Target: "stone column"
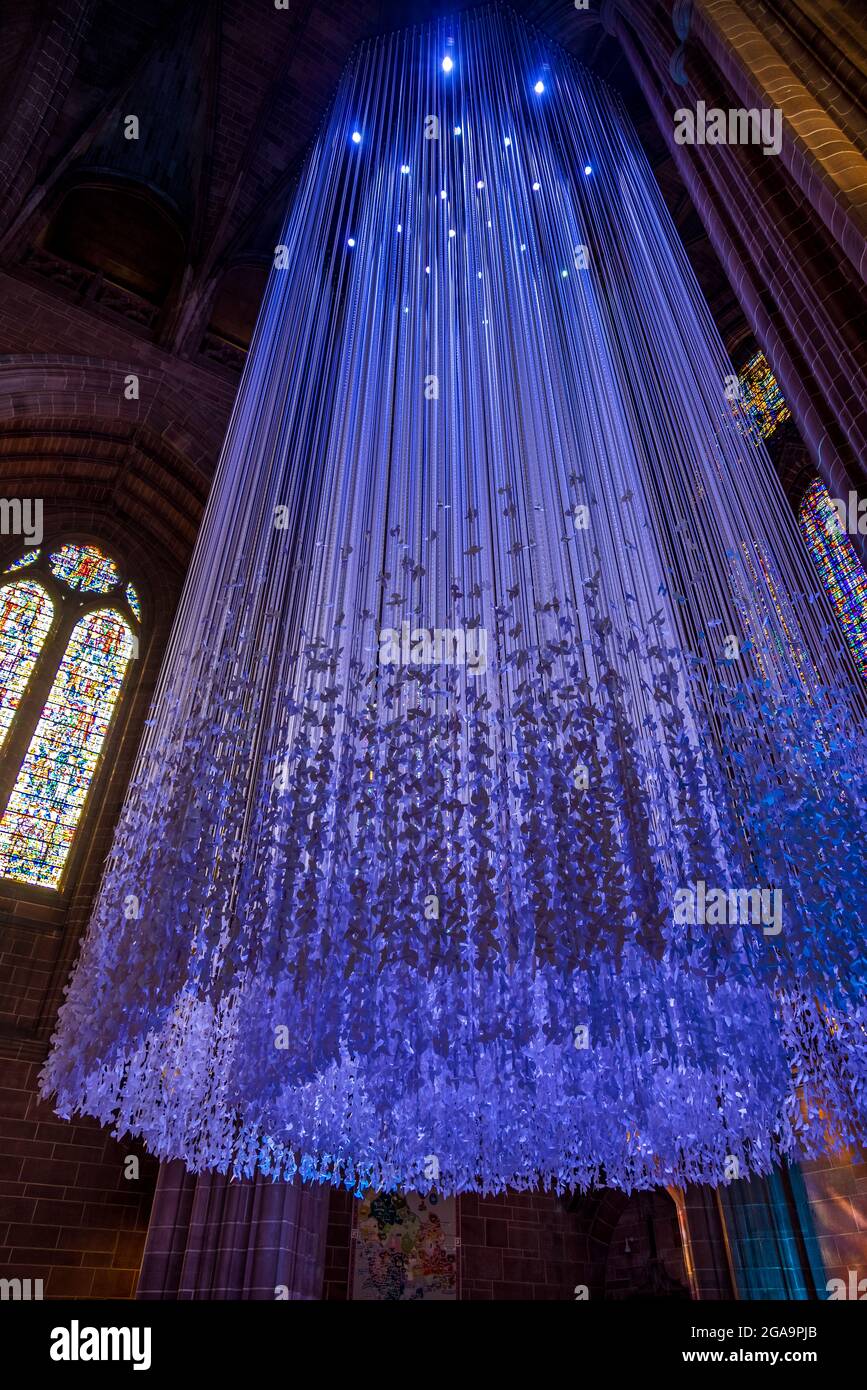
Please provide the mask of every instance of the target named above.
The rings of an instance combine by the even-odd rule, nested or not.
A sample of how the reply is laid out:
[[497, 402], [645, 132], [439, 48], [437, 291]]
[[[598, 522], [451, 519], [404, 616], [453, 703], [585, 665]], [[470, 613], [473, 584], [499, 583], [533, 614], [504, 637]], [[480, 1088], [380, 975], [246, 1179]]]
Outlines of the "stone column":
[[[826, 109], [820, 74], [800, 34], [787, 29], [785, 45], [770, 25], [768, 34], [760, 33], [735, 0], [702, 0], [694, 7], [685, 43], [681, 48], [668, 6], [653, 0], [637, 8], [608, 2], [604, 17], [622, 46], [746, 316], [769, 361], [819, 473], [835, 498], [867, 486], [867, 360], [864, 273], [867, 262], [865, 194], [867, 158], [830, 108]], [[695, 108], [701, 99], [707, 108], [778, 107], [783, 111], [781, 155], [774, 158], [755, 145], [676, 144], [675, 111]], [[681, 53], [685, 82], [670, 71], [675, 52]], [[864, 559], [864, 538], [854, 536], [851, 541]]]
[[153, 1204], [137, 1294], [143, 1300], [318, 1300], [322, 1295], [330, 1187], [326, 1185], [274, 1182], [259, 1175], [249, 1180], [233, 1180], [216, 1173], [189, 1174], [179, 1160], [162, 1165]]

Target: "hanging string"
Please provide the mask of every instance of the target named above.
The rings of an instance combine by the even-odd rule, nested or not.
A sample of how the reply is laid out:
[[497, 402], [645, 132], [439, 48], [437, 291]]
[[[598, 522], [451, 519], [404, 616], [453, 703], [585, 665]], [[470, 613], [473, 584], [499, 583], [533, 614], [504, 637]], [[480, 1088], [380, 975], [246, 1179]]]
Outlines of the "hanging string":
[[612, 94], [510, 13], [493, 8], [365, 43], [348, 66], [289, 213], [114, 847], [42, 1082], [63, 1115], [82, 1110], [193, 1168], [447, 1191], [719, 1181], [864, 1138], [865, 692], [764, 448], [736, 419], [724, 387], [733, 372], [637, 138]]

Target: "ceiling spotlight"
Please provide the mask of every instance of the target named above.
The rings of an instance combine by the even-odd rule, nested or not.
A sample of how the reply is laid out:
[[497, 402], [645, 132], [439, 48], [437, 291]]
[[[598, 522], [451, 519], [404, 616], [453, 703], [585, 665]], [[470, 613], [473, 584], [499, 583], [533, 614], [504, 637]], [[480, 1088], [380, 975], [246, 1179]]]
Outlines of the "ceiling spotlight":
[[587, 164], [584, 168], [584, 172], [585, 176], [589, 176], [593, 172], [591, 164]]
[[425, 267], [425, 272], [426, 274], [430, 274], [430, 267], [429, 265]]
[[456, 235], [455, 229], [451, 229], [449, 232], [449, 237], [453, 239]]
[[446, 73], [450, 73], [454, 66], [452, 58], [446, 54], [442, 61], [442, 70]]
[[537, 95], [541, 95], [545, 89], [544, 81], [539, 80], [535, 83], [534, 90]]
[[361, 143], [362, 137], [361, 133], [356, 129], [352, 134], [351, 138], [353, 143], [357, 145]]
[[476, 186], [478, 190], [482, 190], [485, 186], [483, 180], [478, 180]]
[[402, 225], [398, 223], [397, 228], [397, 232], [400, 233], [402, 232]]
[[453, 132], [455, 136], [462, 136], [462, 128], [460, 125], [456, 125]]
[[541, 187], [541, 183], [537, 181], [532, 184], [533, 191], [540, 191]]
[[561, 277], [564, 278], [568, 278], [568, 272], [565, 268], [561, 270]]
[[507, 147], [511, 145], [511, 137], [507, 135], [504, 139], [504, 142]]
[[349, 248], [354, 248], [356, 244], [355, 239], [350, 237], [348, 240], [347, 244]]
[[446, 190], [441, 190], [440, 196], [441, 200], [445, 200], [447, 196]]
[[405, 164], [401, 166], [401, 171], [400, 171], [402, 175], [407, 175], [410, 173], [410, 169], [409, 165]]

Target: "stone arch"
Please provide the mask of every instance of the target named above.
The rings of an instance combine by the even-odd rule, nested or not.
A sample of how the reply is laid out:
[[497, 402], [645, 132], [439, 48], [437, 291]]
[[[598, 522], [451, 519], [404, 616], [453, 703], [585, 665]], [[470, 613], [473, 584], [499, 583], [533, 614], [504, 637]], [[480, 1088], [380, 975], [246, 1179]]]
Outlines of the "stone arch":
[[[630, 1238], [627, 1232], [635, 1228], [641, 1218], [641, 1207], [649, 1202], [659, 1207], [656, 1246], [665, 1271], [682, 1284], [684, 1297], [689, 1295], [686, 1253], [683, 1249], [682, 1229], [674, 1199], [666, 1189], [654, 1189], [648, 1194], [628, 1194], [618, 1189], [606, 1188], [572, 1195], [568, 1208], [580, 1237], [584, 1263], [576, 1278], [588, 1286], [589, 1297], [594, 1300], [610, 1300], [624, 1297], [627, 1285], [620, 1276], [625, 1271], [631, 1274], [635, 1283], [650, 1272], [651, 1243], [641, 1231], [642, 1248], [631, 1262], [618, 1259], [627, 1252], [618, 1248]], [[668, 1296], [679, 1296], [673, 1288]]]
[[[99, 879], [127, 784], [200, 521], [220, 440], [222, 411], [207, 419], [207, 407], [175, 389], [154, 366], [138, 367], [141, 388], [137, 399], [126, 399], [123, 388], [127, 365], [94, 359], [35, 356], [0, 360], [0, 463], [5, 497], [44, 498], [45, 545], [66, 536], [89, 537], [113, 555], [133, 579], [143, 607], [142, 641], [133, 682], [120, 709], [109, 762], [86, 825], [73, 879], [61, 899], [50, 900], [45, 890], [16, 891], [8, 930], [13, 935], [18, 926], [24, 937], [47, 931], [39, 988], [33, 990], [28, 1026], [34, 1043], [47, 1040]], [[1, 536], [0, 569], [21, 549], [21, 538]]]
[[666, 1188], [655, 1188], [626, 1196], [609, 1237], [605, 1261], [603, 1298], [614, 1300], [635, 1297], [686, 1298], [690, 1296], [689, 1279], [676, 1204]]
[[171, 206], [146, 186], [127, 180], [94, 174], [82, 176], [58, 189], [39, 243], [50, 254], [95, 273], [155, 305], [162, 306], [182, 274], [187, 254], [185, 233]]

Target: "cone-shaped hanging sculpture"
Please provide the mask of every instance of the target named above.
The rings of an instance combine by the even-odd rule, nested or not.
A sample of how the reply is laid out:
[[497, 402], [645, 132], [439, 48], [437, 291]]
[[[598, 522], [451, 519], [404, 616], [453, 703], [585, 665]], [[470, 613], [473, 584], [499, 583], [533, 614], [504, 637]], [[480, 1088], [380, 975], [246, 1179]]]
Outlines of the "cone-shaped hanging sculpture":
[[635, 135], [610, 95], [513, 17], [494, 10], [366, 44], [347, 70], [286, 224], [140, 758], [43, 1083], [64, 1115], [80, 1108], [193, 1167], [308, 1175], [446, 1191], [602, 1181], [623, 1186], [722, 1179], [864, 1136], [865, 757], [863, 692], [764, 449], [732, 414], [729, 365]]

